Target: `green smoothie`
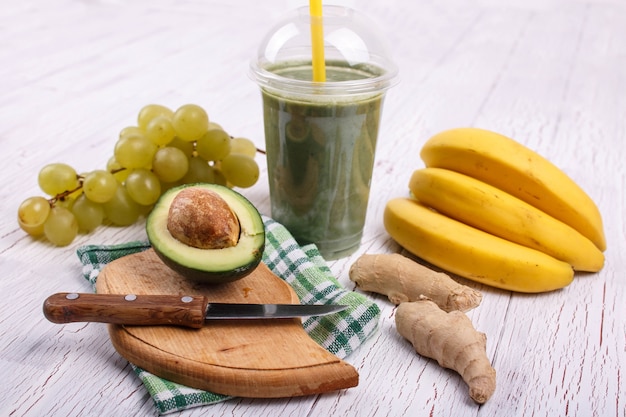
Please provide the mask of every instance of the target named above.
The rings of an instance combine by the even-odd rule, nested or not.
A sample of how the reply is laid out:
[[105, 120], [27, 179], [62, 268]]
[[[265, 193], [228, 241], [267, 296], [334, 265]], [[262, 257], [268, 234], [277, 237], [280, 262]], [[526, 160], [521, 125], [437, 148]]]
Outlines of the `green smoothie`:
[[[266, 146], [272, 217], [287, 227], [300, 244], [315, 243], [325, 258], [336, 259], [354, 252], [360, 244], [366, 213], [384, 92], [351, 93], [299, 92], [297, 86], [290, 91], [268, 88], [262, 89]], [[327, 64], [327, 83], [338, 85], [345, 81], [365, 80], [379, 76], [382, 72], [371, 66], [349, 67], [344, 64], [331, 62]], [[267, 69], [271, 72], [291, 80], [311, 81], [311, 63], [301, 62]]]

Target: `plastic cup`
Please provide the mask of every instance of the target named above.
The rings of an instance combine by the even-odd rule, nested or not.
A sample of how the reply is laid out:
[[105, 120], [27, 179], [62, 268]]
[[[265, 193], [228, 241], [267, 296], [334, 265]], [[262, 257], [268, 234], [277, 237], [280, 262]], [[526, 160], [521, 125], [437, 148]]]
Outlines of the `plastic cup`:
[[365, 222], [382, 110], [385, 93], [397, 80], [397, 68], [389, 57], [383, 40], [370, 20], [355, 10], [340, 6], [323, 6], [323, 21], [326, 82], [312, 82], [310, 15], [307, 6], [297, 9], [275, 25], [262, 41], [256, 58], [251, 63], [251, 77], [259, 84], [262, 95], [266, 149], [272, 217], [286, 227], [301, 245], [314, 243], [326, 259], [336, 259], [353, 253], [360, 245]]

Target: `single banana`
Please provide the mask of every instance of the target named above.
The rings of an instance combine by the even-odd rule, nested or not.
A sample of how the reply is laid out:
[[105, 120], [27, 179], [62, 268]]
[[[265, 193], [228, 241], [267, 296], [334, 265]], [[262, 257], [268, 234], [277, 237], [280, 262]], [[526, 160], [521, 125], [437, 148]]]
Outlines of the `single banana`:
[[498, 288], [527, 293], [545, 292], [562, 288], [570, 284], [574, 276], [574, 271], [568, 263], [558, 260], [542, 252], [511, 242], [447, 217], [423, 205], [413, 198], [395, 198], [387, 202], [384, 213], [384, 227], [393, 239], [411, 253], [434, 265], [463, 277]]
[[424, 204], [449, 217], [489, 233], [511, 241], [543, 252], [555, 258], [568, 263], [576, 270], [594, 272], [599, 271], [604, 266], [604, 255], [590, 240], [571, 227], [518, 198], [479, 180], [454, 171], [438, 168], [423, 168], [415, 171], [410, 179], [409, 187], [414, 197]]
[[594, 201], [569, 177], [561, 170], [546, 159], [523, 145], [505, 136], [486, 130], [475, 128], [458, 128], [445, 131], [434, 136], [425, 143], [421, 151], [421, 157], [427, 167], [435, 167], [453, 170], [475, 178], [501, 189], [521, 199], [574, 228], [589, 239], [603, 252], [606, 248], [606, 243], [601, 215]]

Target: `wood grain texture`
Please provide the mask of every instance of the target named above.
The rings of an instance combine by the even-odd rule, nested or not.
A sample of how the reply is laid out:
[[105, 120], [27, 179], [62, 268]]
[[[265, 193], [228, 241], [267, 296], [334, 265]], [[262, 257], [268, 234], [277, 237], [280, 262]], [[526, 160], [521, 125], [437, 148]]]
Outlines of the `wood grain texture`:
[[[214, 321], [196, 330], [172, 326], [137, 326], [109, 325], [109, 333], [113, 345], [120, 354], [131, 362], [158, 376], [192, 387], [231, 396], [262, 398], [276, 398], [317, 394], [353, 387], [358, 384], [358, 374], [354, 368], [317, 344], [304, 330], [300, 319], [282, 319], [278, 320], [230, 320]], [[222, 284], [204, 285], [187, 280], [163, 264], [153, 250], [149, 250], [124, 257], [109, 263], [98, 276], [97, 289], [98, 294], [127, 294], [148, 295], [152, 294], [197, 295], [208, 297], [211, 302], [246, 303], [300, 303], [298, 297], [289, 285], [275, 275], [262, 263], [250, 274], [239, 280]]]
[[[346, 359], [360, 372], [359, 387], [324, 395], [282, 399], [239, 398], [205, 408], [189, 409], [174, 416], [274, 416], [330, 415], [379, 417], [422, 416], [571, 416], [626, 417], [626, 303], [626, 194], [626, 71], [626, 4], [621, 0], [344, 0], [374, 18], [390, 41], [390, 49], [400, 69], [400, 84], [389, 92], [385, 102], [364, 236], [360, 250], [351, 257], [328, 263], [338, 280], [349, 288], [348, 268], [360, 254], [401, 252], [382, 227], [382, 213], [386, 200], [407, 194], [410, 173], [423, 165], [418, 156], [421, 145], [433, 134], [452, 127], [473, 126], [492, 129], [524, 143], [562, 168], [597, 202], [604, 219], [607, 237], [606, 266], [598, 274], [579, 274], [568, 288], [551, 294], [525, 296], [461, 281], [483, 292], [483, 303], [469, 314], [476, 328], [487, 334], [487, 351], [499, 378], [494, 396], [480, 408], [471, 402], [460, 377], [415, 354], [410, 344], [398, 336], [393, 324], [395, 308], [385, 297], [371, 296], [383, 310], [378, 334]], [[236, 135], [247, 136], [264, 149], [260, 92], [247, 76], [248, 62], [270, 23], [299, 1], [132, 0], [62, 0], [51, 2], [26, 0], [1, 3], [0, 15], [0, 172], [5, 180], [0, 188], [0, 285], [4, 301], [0, 305], [0, 365], [4, 383], [0, 416], [156, 416], [152, 401], [125, 359], [112, 348], [105, 325], [76, 323], [60, 326], [47, 322], [40, 308], [47, 295], [62, 291], [91, 292], [74, 252], [79, 245], [120, 243], [146, 238], [142, 222], [127, 228], [102, 227], [61, 249], [23, 235], [14, 220], [18, 204], [29, 195], [40, 195], [36, 175], [44, 164], [60, 161], [73, 165], [80, 172], [105, 166], [121, 128], [133, 124], [140, 106], [154, 102], [176, 107], [187, 102], [205, 105], [211, 118]], [[260, 157], [261, 181], [242, 193], [265, 214], [270, 214], [265, 160]]]

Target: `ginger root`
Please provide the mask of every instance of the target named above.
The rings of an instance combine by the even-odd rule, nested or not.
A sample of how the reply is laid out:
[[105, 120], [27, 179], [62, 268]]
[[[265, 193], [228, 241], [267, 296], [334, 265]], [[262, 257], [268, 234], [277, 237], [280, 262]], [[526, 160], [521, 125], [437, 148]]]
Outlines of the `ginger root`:
[[419, 300], [421, 301], [401, 303], [397, 309], [395, 316], [397, 332], [412, 343], [417, 353], [423, 356], [436, 360], [440, 366], [454, 370], [459, 373], [469, 387], [469, 395], [477, 403], [482, 404], [486, 402], [495, 391], [496, 383], [496, 372], [486, 355], [486, 335], [476, 330], [467, 316], [461, 311], [445, 312], [430, 300]]
[[458, 310], [467, 311], [479, 305], [482, 299], [482, 295], [479, 291], [458, 283], [444, 273], [434, 271], [400, 254], [381, 254], [373, 255], [363, 254], [351, 267], [349, 273], [350, 280], [356, 283], [360, 289], [386, 295], [392, 303], [397, 305], [403, 302], [416, 301], [425, 297], [433, 301], [442, 309], [446, 311]]

